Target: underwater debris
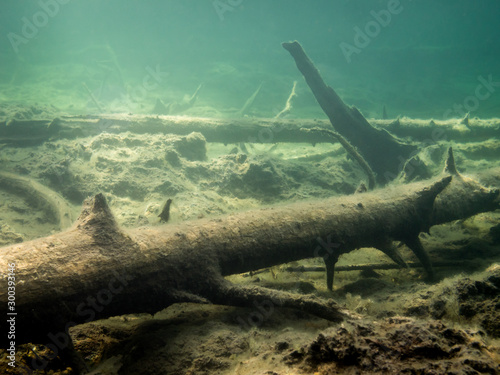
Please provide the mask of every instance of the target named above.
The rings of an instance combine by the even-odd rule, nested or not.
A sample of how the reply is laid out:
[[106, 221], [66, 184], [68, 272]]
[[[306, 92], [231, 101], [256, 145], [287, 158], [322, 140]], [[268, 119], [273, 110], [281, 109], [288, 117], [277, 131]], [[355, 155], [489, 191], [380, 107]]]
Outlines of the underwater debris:
[[67, 229], [73, 223], [74, 217], [71, 207], [65, 199], [56, 192], [32, 179], [28, 177], [19, 175], [12, 173], [0, 171], [0, 189], [4, 189], [13, 191], [25, 197], [42, 209], [50, 220], [58, 224], [60, 230]]
[[500, 317], [498, 313], [498, 307], [500, 303], [500, 268], [498, 264], [494, 264], [484, 271], [470, 276], [462, 275], [442, 280], [441, 282], [419, 292], [406, 301], [403, 312], [408, 315], [423, 319], [427, 318], [436, 319], [443, 319], [453, 322], [459, 322], [463, 324], [471, 324], [482, 329], [493, 338], [500, 339]]
[[[82, 135], [82, 128], [88, 136], [100, 134], [107, 125], [112, 124], [113, 133], [125, 133], [144, 134], [145, 129], [151, 134], [164, 134], [167, 128], [169, 133], [183, 136], [188, 132], [198, 132], [204, 135], [208, 142], [219, 142], [225, 144], [244, 142], [269, 143], [269, 137], [255, 135], [272, 133], [272, 142], [309, 143], [314, 144], [332, 142], [321, 134], [315, 133], [304, 133], [299, 129], [318, 127], [332, 130], [329, 120], [315, 119], [303, 119], [299, 121], [281, 118], [261, 119], [242, 118], [214, 119], [186, 116], [176, 116], [162, 117], [146, 115], [107, 114], [96, 116], [60, 116], [56, 124], [50, 126], [55, 117], [45, 115], [38, 119], [21, 119], [13, 118], [0, 121], [0, 143], [25, 147], [59, 139], [72, 138]], [[469, 142], [482, 142], [486, 139], [496, 139], [500, 130], [500, 119], [470, 119], [471, 129], [466, 132], [456, 128], [456, 120], [436, 121], [433, 125], [429, 124], [429, 120], [404, 118], [393, 120], [370, 119], [370, 123], [401, 138], [410, 137], [416, 142], [422, 142], [423, 146], [449, 140]], [[490, 141], [487, 151], [494, 158], [498, 153], [498, 143]], [[377, 140], [372, 140], [371, 144], [376, 145]]]
[[399, 141], [388, 132], [374, 127], [369, 123], [356, 107], [348, 107], [333, 89], [325, 84], [318, 70], [306, 54], [299, 42], [296, 41], [282, 44], [283, 48], [287, 50], [295, 60], [297, 67], [304, 77], [321, 108], [328, 117], [335, 130], [344, 137], [363, 154], [366, 161], [377, 176], [377, 182], [383, 185], [396, 178], [401, 169], [400, 162], [402, 157], [404, 161], [417, 150], [416, 146]]
[[239, 145], [239, 147], [243, 153], [247, 155], [250, 154], [247, 148], [246, 147], [244, 142], [240, 142]]
[[291, 366], [298, 366], [302, 369], [324, 374], [344, 373], [353, 374], [369, 373], [418, 374], [455, 374], [460, 375], [481, 373], [498, 374], [500, 367], [493, 353], [489, 351], [488, 344], [480, 332], [455, 328], [439, 321], [422, 322], [411, 318], [401, 317], [391, 317], [376, 323], [363, 321], [346, 323], [341, 327], [331, 328], [320, 333], [316, 339], [299, 349], [288, 349], [282, 359]]
[[275, 118], [279, 118], [282, 117], [290, 112], [292, 108], [291, 102], [293, 98], [293, 97], [297, 96], [296, 91], [296, 89], [297, 81], [294, 81], [293, 84], [292, 90], [286, 102], [285, 106], [275, 117]]
[[[179, 302], [209, 303], [254, 308], [256, 303], [295, 309], [332, 321], [339, 321], [352, 314], [337, 305], [334, 301], [261, 288], [235, 285], [223, 277], [312, 257], [323, 257], [321, 245], [316, 252], [310, 246], [322, 236], [340, 244], [338, 253], [343, 254], [362, 247], [377, 247], [398, 263], [403, 262], [395, 247], [390, 245], [391, 240], [414, 244], [420, 232], [427, 231], [430, 226], [456, 219], [455, 204], [466, 207], [460, 214], [467, 215], [495, 209], [498, 190], [477, 189], [478, 183], [473, 190], [463, 189], [461, 179], [448, 176], [439, 179], [389, 188], [357, 195], [330, 198], [317, 202], [299, 202], [173, 225], [124, 230], [118, 226], [102, 194], [85, 201], [80, 217], [70, 230], [33, 241], [4, 247], [0, 253], [0, 264], [6, 265], [12, 259], [31, 259], [31, 263], [18, 263], [18, 273], [23, 275], [23, 282], [17, 289], [23, 296], [16, 307], [25, 312], [23, 323], [15, 333], [19, 343], [46, 339], [48, 332], [65, 332], [64, 322], [82, 323], [90, 318], [97, 319], [129, 313], [153, 313]], [[77, 306], [98, 290], [114, 291], [121, 285], [127, 286], [119, 293], [112, 293], [104, 309], [98, 306], [82, 314]], [[7, 302], [6, 295], [0, 297], [0, 313], [6, 313]], [[419, 248], [414, 249], [423, 265], [428, 265]], [[435, 204], [436, 196], [441, 197], [440, 204]], [[74, 283], [81, 278], [85, 283]]]
[[249, 109], [253, 104], [255, 100], [261, 89], [262, 85], [262, 82], [257, 89], [255, 91], [247, 100], [243, 106], [237, 113], [237, 115], [242, 116], [246, 114]]
[[453, 175], [458, 176], [459, 174], [457, 170], [454, 158], [453, 151], [452, 147], [449, 147], [448, 151], [448, 155], [445, 164], [444, 173], [447, 173]]
[[418, 155], [414, 155], [405, 162], [402, 170], [400, 176], [400, 180], [405, 183], [430, 178], [432, 175], [428, 167], [422, 159]]
[[157, 216], [160, 217], [160, 223], [163, 222], [168, 222], [170, 215], [170, 206], [172, 202], [172, 199], [169, 198], [166, 202], [163, 208], [161, 213]]
[[203, 85], [201, 83], [195, 91], [191, 96], [185, 95], [183, 99], [179, 102], [176, 101], [165, 104], [160, 98], [157, 98], [155, 105], [152, 112], [159, 115], [174, 115], [185, 111], [192, 107], [195, 103], [198, 97], [199, 92]]

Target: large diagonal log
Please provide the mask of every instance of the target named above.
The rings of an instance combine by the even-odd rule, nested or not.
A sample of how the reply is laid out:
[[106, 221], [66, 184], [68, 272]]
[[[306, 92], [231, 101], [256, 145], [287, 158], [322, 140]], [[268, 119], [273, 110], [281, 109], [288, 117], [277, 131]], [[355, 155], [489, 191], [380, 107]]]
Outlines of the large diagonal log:
[[[378, 247], [396, 260], [400, 257], [388, 243], [393, 240], [415, 243], [420, 232], [425, 231], [432, 225], [496, 208], [498, 191], [485, 189], [476, 183], [473, 188], [465, 186], [462, 179], [448, 176], [436, 180], [383, 189], [370, 193], [311, 202], [304, 202], [233, 214], [218, 218], [198, 220], [180, 224], [141, 228], [125, 231], [118, 227], [102, 195], [98, 195], [86, 201], [80, 217], [70, 230], [40, 239], [0, 249], [0, 267], [2, 274], [0, 285], [0, 314], [16, 313], [16, 342], [65, 342], [62, 337], [70, 326], [95, 319], [130, 313], [155, 312], [177, 302], [214, 303], [270, 309], [278, 306], [296, 308], [334, 321], [342, 319], [343, 313], [333, 302], [255, 287], [240, 287], [227, 282], [223, 276], [252, 270], [301, 259], [327, 255], [331, 249], [340, 254], [362, 247]], [[8, 305], [7, 283], [15, 277], [15, 304]], [[458, 214], [453, 210], [459, 201], [466, 209]], [[6, 277], [10, 266], [13, 275], [10, 280]], [[433, 203], [441, 191], [439, 205]], [[335, 246], [320, 246], [324, 241]], [[453, 195], [447, 196], [449, 188], [453, 188]]]
[[396, 177], [400, 171], [404, 162], [417, 150], [416, 146], [400, 142], [385, 130], [374, 128], [355, 107], [348, 107], [331, 87], [326, 85], [319, 72], [298, 42], [294, 41], [282, 44], [295, 60], [297, 67], [303, 75], [318, 103], [329, 119], [336, 131], [344, 137], [357, 148], [377, 175], [377, 182], [384, 184]]

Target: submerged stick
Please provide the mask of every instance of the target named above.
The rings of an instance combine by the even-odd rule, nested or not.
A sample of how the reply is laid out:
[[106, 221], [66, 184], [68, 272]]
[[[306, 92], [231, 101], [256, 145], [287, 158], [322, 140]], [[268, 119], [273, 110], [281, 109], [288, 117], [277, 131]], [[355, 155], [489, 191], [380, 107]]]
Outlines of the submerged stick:
[[285, 106], [275, 117], [275, 118], [279, 118], [286, 114], [290, 111], [292, 107], [291, 102], [294, 96], [295, 98], [296, 94], [296, 87], [297, 81], [294, 81], [293, 84], [292, 90], [286, 102]]
[[261, 83], [254, 93], [249, 97], [243, 106], [238, 112], [239, 115], [241, 116], [245, 114], [252, 105], [254, 103], [255, 99], [259, 93], [261, 89], [262, 85], [262, 83]]
[[82, 82], [82, 84], [85, 89], [96, 106], [98, 108], [99, 112], [103, 113], [105, 112], [104, 108], [100, 105], [98, 101], [88, 87], [85, 82]]
[[[383, 263], [379, 264], [368, 264], [356, 265], [336, 266], [336, 272], [360, 271], [371, 270], [388, 270], [401, 269], [400, 265], [389, 263]], [[323, 272], [326, 270], [325, 267], [310, 267], [301, 266], [297, 267], [286, 267], [284, 270], [288, 272]], [[433, 262], [433, 267], [462, 267], [468, 265], [468, 261], [441, 261], [437, 262]], [[418, 262], [407, 262], [407, 268], [421, 268], [424, 266]], [[258, 271], [253, 273], [256, 274], [266, 272], [266, 270]]]
[[[362, 271], [373, 270], [392, 270], [401, 269], [401, 265], [390, 263], [381, 263], [377, 264], [372, 264], [350, 265], [340, 266], [336, 266], [335, 271], [338, 272]], [[316, 272], [325, 272], [327, 268], [319, 266], [298, 266], [294, 267], [287, 267], [282, 270], [293, 273]], [[469, 265], [471, 261], [438, 261], [433, 263], [433, 267], [463, 267]], [[255, 275], [270, 272], [267, 268], [241, 275], [244, 277], [250, 277]], [[423, 268], [424, 266], [419, 262], [406, 262], [407, 268]]]

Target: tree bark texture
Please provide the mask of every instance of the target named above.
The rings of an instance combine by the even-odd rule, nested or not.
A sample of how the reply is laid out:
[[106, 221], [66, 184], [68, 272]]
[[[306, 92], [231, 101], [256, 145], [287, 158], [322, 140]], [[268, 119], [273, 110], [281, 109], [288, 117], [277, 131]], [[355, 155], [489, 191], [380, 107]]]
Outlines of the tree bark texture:
[[[183, 116], [160, 116], [117, 114], [95, 116], [65, 116], [53, 119], [41, 120], [13, 120], [8, 123], [0, 121], [0, 143], [26, 147], [57, 139], [70, 139], [87, 136], [97, 135], [103, 131], [115, 133], [129, 132], [137, 134], [165, 134], [186, 135], [192, 132], [201, 132], [208, 142], [232, 143], [247, 142], [253, 143], [304, 142], [313, 144], [331, 142], [322, 135], [315, 133], [304, 133], [301, 128], [310, 129], [316, 127], [331, 129], [330, 120], [320, 119], [284, 119], [246, 118], [220, 119]], [[470, 119], [467, 126], [458, 119], [439, 121], [438, 120], [401, 118], [392, 120], [370, 119], [369, 121], [374, 127], [386, 130], [398, 137], [411, 137], [414, 141], [422, 142], [424, 146], [435, 144], [444, 140], [453, 140], [466, 142], [481, 141], [496, 137], [500, 129], [500, 119]]]
[[72, 228], [64, 232], [28, 242], [0, 248], [0, 314], [7, 317], [7, 271], [10, 264], [15, 264], [16, 300], [16, 342], [45, 342], [58, 333], [65, 333], [70, 326], [95, 319], [131, 313], [153, 313], [177, 302], [213, 303], [240, 306], [266, 306], [295, 308], [334, 321], [341, 320], [345, 314], [333, 301], [311, 296], [303, 296], [256, 287], [237, 286], [225, 280], [223, 276], [244, 272], [311, 257], [334, 257], [360, 247], [377, 247], [397, 261], [399, 255], [390, 242], [396, 240], [407, 242], [424, 264], [427, 260], [425, 250], [418, 247], [418, 234], [433, 225], [498, 208], [498, 190], [485, 189], [475, 182], [454, 174], [435, 180], [382, 189], [367, 193], [318, 201], [309, 201], [233, 214], [221, 217], [124, 231], [118, 227], [102, 194], [86, 200], [80, 216]]
[[303, 75], [312, 92], [322, 109], [328, 117], [334, 129], [356, 147], [377, 175], [377, 181], [382, 184], [392, 180], [391, 176], [397, 175], [400, 171], [401, 159], [406, 160], [417, 150], [416, 146], [399, 141], [386, 131], [372, 127], [356, 107], [348, 107], [333, 89], [325, 84], [319, 72], [298, 42], [294, 41], [290, 43], [282, 43], [283, 47], [289, 52], [294, 59], [299, 70]]

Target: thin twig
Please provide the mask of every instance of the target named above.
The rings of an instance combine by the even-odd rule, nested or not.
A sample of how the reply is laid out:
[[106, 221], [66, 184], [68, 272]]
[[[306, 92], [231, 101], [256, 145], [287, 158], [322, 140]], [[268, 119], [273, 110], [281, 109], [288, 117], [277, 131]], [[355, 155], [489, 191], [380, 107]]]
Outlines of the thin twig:
[[275, 117], [275, 118], [279, 118], [290, 111], [292, 107], [291, 102], [294, 96], [296, 96], [296, 89], [297, 81], [294, 81], [293, 85], [292, 90], [288, 98], [285, 106], [283, 110], [278, 113]]
[[103, 113], [104, 111], [103, 107], [101, 106], [93, 94], [88, 87], [85, 82], [82, 82], [83, 87], [85, 88], [89, 95], [92, 100], [97, 107], [100, 112]]
[[249, 97], [243, 106], [238, 112], [239, 115], [241, 116], [245, 115], [249, 108], [251, 107], [260, 91], [262, 86], [262, 83], [261, 83], [254, 93]]
[[[349, 265], [345, 266], [337, 266], [334, 271], [352, 271], [375, 270], [384, 270], [401, 269], [401, 265], [390, 263], [382, 263], [380, 264]], [[321, 266], [311, 267], [300, 266], [298, 267], [288, 267], [284, 268], [284, 271], [289, 272], [325, 272], [326, 268]], [[470, 261], [440, 261], [436, 262], [433, 262], [433, 267], [463, 267], [471, 264]], [[262, 273], [269, 272], [267, 268], [243, 274], [243, 277], [247, 277]], [[408, 268], [423, 268], [422, 264], [419, 262], [406, 262]]]

